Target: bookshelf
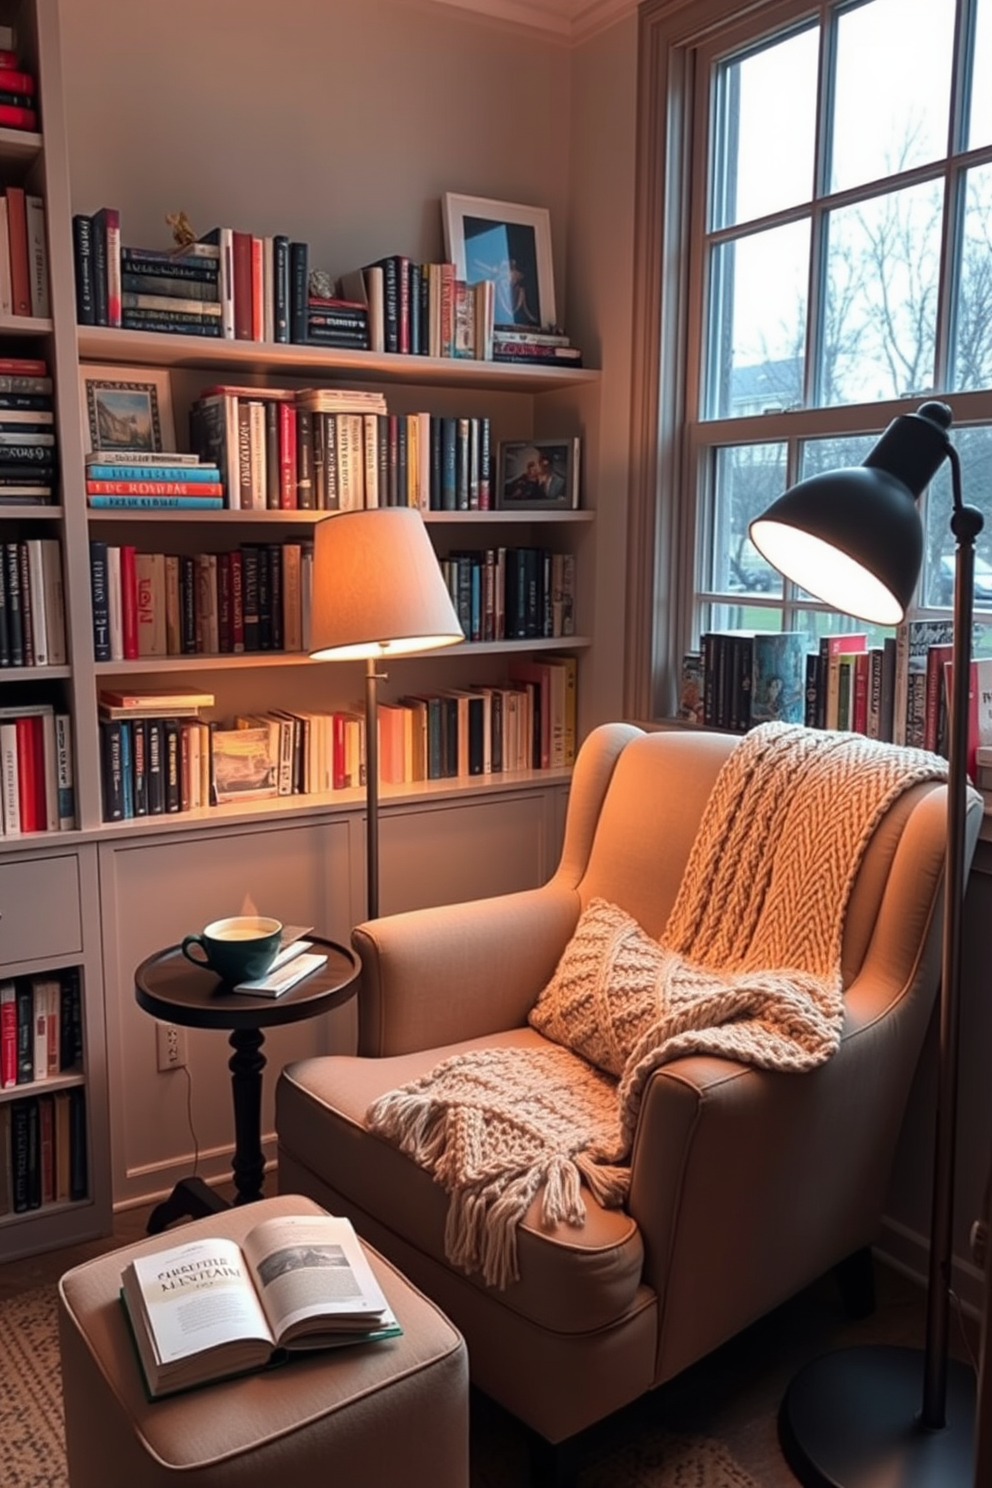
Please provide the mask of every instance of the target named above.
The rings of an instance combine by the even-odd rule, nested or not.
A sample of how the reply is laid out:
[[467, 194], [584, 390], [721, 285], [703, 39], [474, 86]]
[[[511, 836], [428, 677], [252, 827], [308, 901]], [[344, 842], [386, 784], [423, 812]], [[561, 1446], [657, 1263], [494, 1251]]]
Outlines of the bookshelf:
[[[22, 1254], [109, 1233], [112, 1201], [141, 1201], [170, 1186], [188, 1165], [185, 1122], [173, 1076], [155, 1085], [154, 1026], [135, 1006], [131, 990], [136, 963], [206, 917], [211, 894], [220, 913], [239, 911], [246, 895], [289, 921], [308, 919], [343, 941], [362, 914], [364, 792], [361, 787], [112, 822], [104, 821], [97, 698], [100, 687], [134, 684], [146, 690], [190, 686], [214, 692], [218, 717], [273, 707], [326, 709], [355, 705], [362, 691], [361, 663], [311, 663], [304, 653], [183, 655], [97, 663], [93, 658], [89, 544], [94, 537], [151, 551], [216, 551], [248, 541], [300, 541], [326, 513], [311, 511], [147, 511], [91, 509], [86, 505], [80, 365], [151, 368], [168, 372], [179, 448], [189, 449], [188, 412], [202, 387], [221, 381], [265, 387], [334, 386], [385, 391], [391, 412], [489, 416], [494, 456], [499, 440], [595, 435], [599, 372], [176, 335], [76, 325], [69, 163], [63, 107], [58, 0], [0, 0], [0, 24], [14, 27], [23, 66], [37, 75], [41, 129], [37, 134], [0, 129], [0, 184], [23, 184], [46, 200], [51, 317], [0, 316], [0, 356], [44, 356], [53, 377], [59, 475], [52, 506], [0, 507], [0, 529], [11, 536], [57, 536], [62, 551], [68, 656], [63, 666], [0, 671], [0, 705], [45, 702], [71, 718], [75, 826], [0, 838], [0, 884], [31, 883], [1, 903], [0, 980], [77, 970], [83, 997], [84, 1059], [72, 1080], [87, 1092], [88, 1189], [85, 1200], [0, 1216], [5, 1255]], [[557, 860], [570, 772], [547, 769], [382, 786], [385, 910], [528, 886], [548, 875]], [[466, 643], [450, 651], [392, 662], [380, 698], [505, 681], [514, 659], [559, 653], [578, 658], [579, 737], [596, 717], [583, 701], [582, 663], [595, 641], [595, 492], [586, 488], [579, 511], [423, 513], [437, 554], [496, 545], [541, 546], [570, 551], [576, 564], [576, 628], [569, 637]], [[135, 1154], [109, 1136], [143, 1123], [166, 1131]], [[196, 1048], [191, 1063], [219, 1083], [222, 1123], [225, 1079], [214, 1050]], [[352, 1037], [345, 1025], [325, 1035], [332, 1045]], [[318, 1043], [287, 1046], [287, 1054], [318, 1052]], [[219, 1151], [213, 1169], [224, 1175], [229, 1154]], [[31, 930], [7, 942], [12, 926]]]

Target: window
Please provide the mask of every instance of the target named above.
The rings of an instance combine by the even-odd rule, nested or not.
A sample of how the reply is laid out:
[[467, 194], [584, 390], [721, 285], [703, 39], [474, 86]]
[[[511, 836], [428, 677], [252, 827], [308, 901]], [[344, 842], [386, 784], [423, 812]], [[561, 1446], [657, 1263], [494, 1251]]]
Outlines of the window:
[[[659, 287], [664, 361], [666, 324], [680, 323], [681, 403], [664, 408], [676, 379], [659, 375], [657, 397], [663, 448], [647, 500], [675, 491], [674, 513], [657, 522], [659, 542], [672, 544], [671, 605], [657, 608], [651, 709], [669, 712], [679, 658], [706, 629], [746, 626], [803, 630], [810, 638], [851, 625], [778, 576], [748, 542], [748, 522], [793, 481], [818, 471], [859, 462], [891, 419], [936, 395], [951, 404], [966, 500], [984, 510], [987, 526], [979, 542], [979, 574], [992, 566], [992, 0], [779, 0], [758, 6], [742, 21], [736, 4], [705, 0], [696, 16], [697, 35], [679, 35], [678, 7], [663, 0], [642, 21], [642, 39], [655, 48], [656, 127], [667, 142], [664, 176], [647, 208], [679, 201], [678, 253], [657, 250], [656, 264], [679, 264]], [[916, 605], [938, 611], [950, 603], [953, 568], [950, 477], [946, 463], [924, 499], [925, 557]], [[992, 588], [979, 580], [975, 600], [992, 622]]]

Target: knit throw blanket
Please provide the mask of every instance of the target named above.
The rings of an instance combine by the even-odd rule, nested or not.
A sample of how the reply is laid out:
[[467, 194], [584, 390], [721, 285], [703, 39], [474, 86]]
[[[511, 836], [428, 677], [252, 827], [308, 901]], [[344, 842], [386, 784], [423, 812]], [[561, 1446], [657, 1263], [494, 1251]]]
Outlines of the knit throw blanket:
[[628, 1160], [645, 1083], [658, 1066], [684, 1054], [716, 1054], [768, 1069], [801, 1072], [821, 1064], [838, 1049], [842, 1024], [841, 954], [845, 912], [862, 857], [875, 827], [898, 795], [918, 781], [946, 778], [947, 762], [929, 752], [884, 744], [856, 735], [769, 722], [749, 732], [726, 759], [707, 802], [665, 930], [657, 942], [621, 909], [601, 899], [591, 900], [528, 1021], [550, 1041], [539, 1048], [485, 1049], [452, 1056], [423, 1077], [378, 1099], [366, 1113], [370, 1128], [422, 1164], [450, 1194], [444, 1247], [451, 1262], [501, 1288], [517, 1276], [516, 1227], [543, 1184], [541, 1219], [546, 1226], [584, 1222], [581, 1182], [607, 1207], [623, 1204], [629, 1181]]

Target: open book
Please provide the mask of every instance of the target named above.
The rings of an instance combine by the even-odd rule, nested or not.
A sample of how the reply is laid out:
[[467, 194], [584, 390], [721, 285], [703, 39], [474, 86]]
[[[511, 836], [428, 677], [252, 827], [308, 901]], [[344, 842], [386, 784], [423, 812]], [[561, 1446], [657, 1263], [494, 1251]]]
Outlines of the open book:
[[239, 1245], [232, 1240], [208, 1237], [174, 1245], [136, 1258], [123, 1270], [121, 1296], [130, 1322], [149, 1394], [152, 1398], [281, 1362], [293, 1351], [322, 1349], [399, 1335], [402, 1331], [387, 1304], [349, 1219], [328, 1215], [281, 1216], [259, 1222]]

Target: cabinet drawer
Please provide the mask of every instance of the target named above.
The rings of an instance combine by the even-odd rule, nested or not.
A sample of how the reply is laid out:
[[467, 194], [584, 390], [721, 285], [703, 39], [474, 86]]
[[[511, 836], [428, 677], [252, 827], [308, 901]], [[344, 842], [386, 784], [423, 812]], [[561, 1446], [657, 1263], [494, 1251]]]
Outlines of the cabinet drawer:
[[80, 888], [79, 861], [75, 853], [47, 858], [27, 859], [19, 858], [0, 864], [0, 966], [82, 952], [83, 945]]

